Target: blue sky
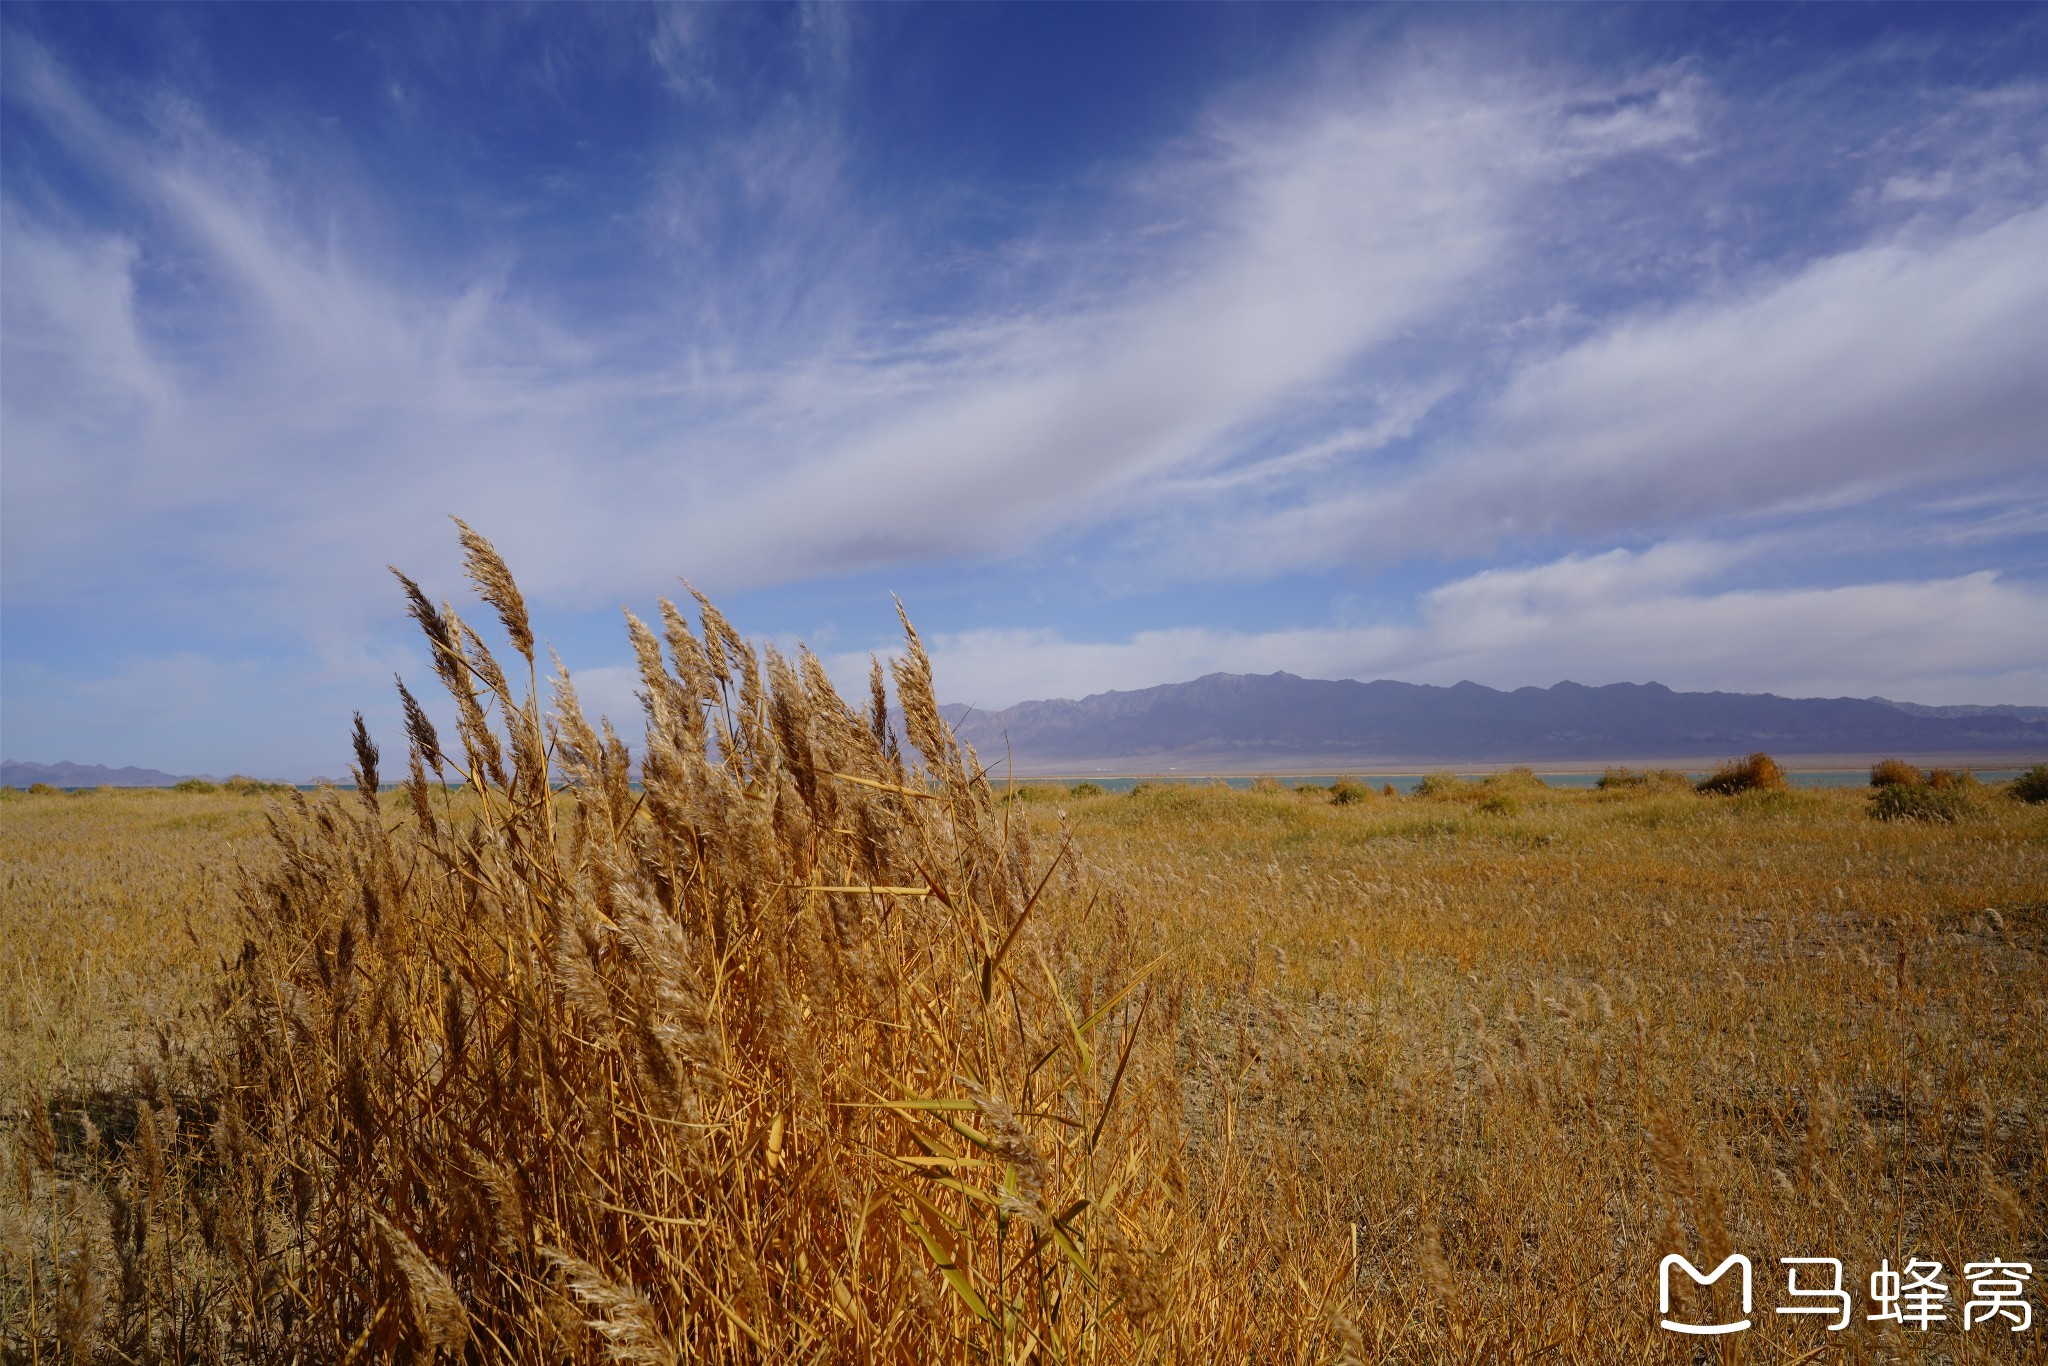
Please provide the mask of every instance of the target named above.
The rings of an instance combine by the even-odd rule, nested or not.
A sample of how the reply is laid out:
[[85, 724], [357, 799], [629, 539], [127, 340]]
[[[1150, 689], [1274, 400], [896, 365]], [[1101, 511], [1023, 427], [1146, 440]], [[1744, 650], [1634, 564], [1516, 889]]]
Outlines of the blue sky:
[[341, 770], [352, 708], [396, 741], [391, 674], [428, 681], [387, 562], [461, 602], [452, 512], [496, 540], [586, 697], [629, 722], [637, 711], [619, 607], [647, 614], [687, 576], [754, 638], [813, 647], [846, 679], [895, 642], [893, 592], [932, 645], [943, 696], [984, 707], [1183, 679], [1218, 670], [1515, 686], [1572, 680], [1955, 702], [2048, 701], [2048, 7], [1355, 8], [1334, 6], [7, 6], [0, 20], [0, 736], [7, 757], [299, 776]]

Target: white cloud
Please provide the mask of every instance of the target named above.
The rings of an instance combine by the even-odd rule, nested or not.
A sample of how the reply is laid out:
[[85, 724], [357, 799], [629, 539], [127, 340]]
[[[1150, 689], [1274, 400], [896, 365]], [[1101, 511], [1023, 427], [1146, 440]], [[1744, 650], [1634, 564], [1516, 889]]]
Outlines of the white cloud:
[[[498, 539], [538, 596], [597, 601], [684, 570], [717, 591], [888, 563], [988, 555], [1147, 497], [1151, 480], [1215, 465], [1246, 429], [1448, 306], [1503, 254], [1519, 197], [1623, 149], [1664, 146], [1683, 133], [1689, 97], [1631, 96], [1625, 116], [1576, 114], [1556, 90], [1496, 73], [1483, 94], [1471, 71], [1426, 65], [1365, 95], [1343, 87], [1302, 92], [1283, 113], [1220, 115], [1132, 176], [1125, 200], [1130, 237], [1110, 242], [1122, 279], [1098, 274], [1100, 253], [1054, 234], [1038, 245], [1058, 260], [1027, 293], [983, 292], [956, 318], [893, 331], [870, 283], [882, 254], [840, 189], [832, 129], [780, 126], [734, 144], [726, 161], [684, 167], [658, 204], [729, 192], [765, 213], [767, 259], [740, 267], [706, 258], [676, 276], [691, 292], [664, 302], [660, 272], [650, 276], [649, 312], [627, 323], [569, 325], [527, 302], [505, 260], [481, 260], [472, 278], [432, 287], [372, 263], [336, 217], [320, 218], [283, 186], [288, 156], [233, 147], [183, 107], [171, 132], [116, 128], [60, 68], [37, 57], [21, 90], [41, 118], [145, 207], [184, 270], [178, 331], [206, 339], [181, 351], [165, 422], [89, 430], [76, 410], [10, 381], [6, 407], [11, 469], [66, 488], [81, 515], [11, 527], [9, 596], [71, 591], [34, 567], [89, 563], [88, 548], [118, 540], [144, 559], [175, 556], [195, 572], [262, 582], [273, 621], [350, 629], [387, 600], [375, 566], [446, 564], [444, 513], [457, 510]], [[1421, 420], [1397, 410], [1342, 441], [1351, 457]], [[679, 256], [712, 227], [685, 216], [669, 224]], [[69, 359], [81, 368], [122, 373], [75, 336]], [[664, 20], [664, 53], [681, 62], [690, 36]], [[87, 451], [118, 467], [85, 477]], [[1339, 450], [1305, 453], [1298, 475]]]
[[1508, 537], [1665, 527], [1707, 515], [1764, 511], [1799, 500], [1852, 499], [1904, 484], [2042, 468], [2048, 457], [2048, 390], [2041, 357], [2048, 354], [2048, 206], [1933, 243], [1887, 242], [1829, 257], [1778, 283], [1724, 302], [1690, 303], [1615, 325], [1560, 354], [1521, 364], [1493, 408], [1486, 434], [1401, 483], [1278, 512], [1249, 529], [1243, 556], [1264, 565], [1483, 550]]
[[[2048, 591], [1983, 572], [1924, 582], [1878, 582], [1768, 590], [1711, 588], [1714, 577], [1741, 565], [1758, 547], [1677, 541], [1645, 550], [1571, 556], [1530, 568], [1483, 571], [1428, 592], [1414, 624], [1243, 632], [1201, 628], [1145, 631], [1120, 641], [1079, 642], [1046, 630], [977, 630], [936, 636], [930, 643], [942, 697], [991, 710], [1024, 700], [1139, 688], [1218, 672], [1265, 673], [1284, 670], [1309, 677], [1400, 680], [1445, 685], [1466, 679], [1503, 689], [1571, 680], [1592, 684], [1657, 681], [1682, 690], [1770, 691], [1785, 695], [1885, 695], [1929, 702], [2032, 702], [2047, 694]], [[865, 664], [851, 655], [834, 659], [835, 677], [853, 677]]]

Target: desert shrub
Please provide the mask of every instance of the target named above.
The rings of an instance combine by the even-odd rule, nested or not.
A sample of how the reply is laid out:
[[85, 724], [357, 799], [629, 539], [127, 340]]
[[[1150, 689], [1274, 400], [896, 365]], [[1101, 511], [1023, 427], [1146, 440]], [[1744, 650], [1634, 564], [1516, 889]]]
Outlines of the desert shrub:
[[1382, 789], [1382, 795], [1389, 797], [1394, 797], [1398, 795], [1398, 791], [1393, 783], [1390, 781], [1384, 783]]
[[1982, 785], [1973, 773], [1967, 770], [1934, 769], [1929, 771], [1926, 779], [1928, 786], [1939, 789], [1959, 789], [1975, 791], [1981, 791]]
[[1329, 798], [1332, 803], [1338, 805], [1348, 805], [1364, 801], [1372, 795], [1369, 787], [1350, 777], [1338, 777], [1329, 788]]
[[[151, 1260], [133, 1280], [83, 1251], [63, 1257], [121, 1295], [107, 1319], [139, 1334], [110, 1359], [668, 1361], [905, 1360], [944, 1342], [959, 1359], [1004, 1359], [1018, 1343], [1079, 1345], [1126, 1360], [1163, 1304], [1152, 1267], [1178, 1240], [1179, 1102], [1170, 1006], [1156, 1002], [1124, 922], [1094, 922], [1079, 875], [1052, 878], [1068, 849], [1043, 858], [939, 715], [919, 637], [891, 668], [907, 747], [899, 750], [882, 666], [858, 710], [840, 698], [814, 655], [759, 654], [701, 597], [699, 628], [663, 602], [660, 635], [632, 617], [649, 737], [638, 771], [608, 721], [593, 726], [559, 666], [545, 717], [524, 601], [494, 550], [464, 527], [468, 572], [510, 637], [509, 671], [475, 629], [401, 580], [458, 722], [445, 738], [403, 685], [410, 809], [395, 820], [378, 801], [380, 753], [355, 718], [356, 791], [289, 792], [273, 824], [279, 855], [244, 891], [241, 955], [227, 974], [191, 1123], [142, 1104], [130, 1165], [108, 1177], [121, 1265], [143, 1244], [136, 1217], [187, 1228], [180, 1261]], [[458, 802], [426, 799], [453, 776], [468, 786]]]
[[2048, 802], [2048, 764], [2037, 764], [2013, 780], [2009, 789], [2012, 796], [2021, 801], [2033, 804]]
[[1068, 791], [1069, 796], [1075, 798], [1082, 798], [1095, 797], [1104, 795], [1104, 789], [1098, 784], [1087, 780], [1073, 785]]
[[278, 795], [292, 790], [289, 784], [264, 781], [238, 774], [232, 776], [220, 785], [222, 790], [238, 795], [246, 796], [265, 795]]
[[1056, 785], [1044, 783], [1018, 783], [1010, 785], [1003, 793], [1000, 800], [1029, 804], [1055, 801], [1067, 795], [1066, 789]]
[[1438, 772], [1425, 775], [1420, 781], [1415, 790], [1416, 795], [1429, 798], [1454, 798], [1466, 793], [1471, 786], [1454, 774]]
[[1874, 818], [1884, 820], [1914, 820], [1953, 823], [1970, 813], [1975, 803], [1970, 791], [1959, 785], [1908, 784], [1896, 783], [1877, 788], [1871, 795], [1869, 814]]
[[60, 789], [48, 782], [33, 782], [27, 790], [30, 795], [42, 796], [49, 795], [59, 795]]
[[1260, 775], [1252, 785], [1251, 791], [1256, 794], [1269, 796], [1284, 794], [1289, 790], [1274, 777], [1270, 775]]
[[1647, 793], [1654, 792], [1692, 792], [1693, 784], [1683, 773], [1670, 769], [1639, 771], [1624, 767], [1611, 767], [1604, 770], [1595, 785], [1598, 790], [1613, 792]]
[[1886, 758], [1873, 765], [1870, 772], [1869, 785], [1873, 788], [1892, 786], [1912, 786], [1920, 784], [1923, 780], [1920, 771], [1914, 766], [1896, 758]]
[[180, 781], [173, 785], [172, 791], [196, 794], [212, 793], [219, 790], [217, 785], [204, 779], [192, 777]]
[[1731, 795], [1753, 791], [1772, 791], [1784, 789], [1787, 785], [1783, 770], [1769, 754], [1759, 751], [1743, 759], [1726, 761], [1711, 775], [1696, 785], [1698, 792], [1720, 795]]

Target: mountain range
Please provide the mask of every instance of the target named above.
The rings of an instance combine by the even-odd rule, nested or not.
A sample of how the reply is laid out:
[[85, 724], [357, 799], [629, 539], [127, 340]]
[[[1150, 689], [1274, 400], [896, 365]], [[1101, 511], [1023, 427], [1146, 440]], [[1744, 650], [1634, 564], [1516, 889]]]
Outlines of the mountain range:
[[[1562, 763], [1585, 767], [1610, 762], [1714, 760], [1763, 748], [1781, 757], [1824, 756], [1856, 764], [1888, 756], [2005, 766], [2048, 758], [2048, 706], [1928, 706], [1879, 698], [1786, 698], [1768, 694], [1678, 692], [1657, 683], [1586, 686], [1571, 682], [1501, 691], [1465, 681], [1449, 688], [1388, 681], [1314, 680], [1283, 672], [1263, 675], [1213, 674], [1187, 682], [1064, 700], [1028, 701], [994, 712], [949, 704], [939, 710], [987, 764], [1021, 773], [1322, 771], [1466, 763]], [[0, 785], [167, 787], [184, 776], [143, 768], [10, 761], [0, 764]]]
[[1571, 682], [1501, 691], [1465, 681], [1449, 688], [1388, 681], [1313, 680], [1282, 672], [1260, 675], [1216, 673], [1188, 682], [1067, 700], [1029, 701], [992, 713], [951, 705], [940, 710], [987, 764], [1023, 772], [1281, 771], [1466, 762], [1516, 763], [1712, 759], [1763, 749], [1781, 756], [1834, 756], [1862, 762], [1888, 755], [1970, 757], [2011, 761], [2048, 756], [2048, 707], [1924, 707], [1876, 698], [1785, 698], [1770, 694], [1682, 693], [1656, 683], [1591, 687]]
[[188, 775], [174, 775], [150, 768], [130, 767], [113, 768], [97, 765], [84, 765], [63, 761], [50, 764], [7, 760], [0, 763], [0, 786], [24, 788], [38, 782], [66, 788], [107, 786], [122, 787], [169, 787]]

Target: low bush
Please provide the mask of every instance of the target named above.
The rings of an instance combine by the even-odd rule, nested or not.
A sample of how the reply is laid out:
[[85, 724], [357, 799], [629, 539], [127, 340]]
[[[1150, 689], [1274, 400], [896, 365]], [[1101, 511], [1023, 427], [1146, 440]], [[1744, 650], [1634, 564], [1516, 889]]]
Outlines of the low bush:
[[195, 777], [185, 779], [173, 785], [172, 790], [183, 793], [212, 793], [219, 790], [218, 785], [203, 779]]
[[1346, 805], [1364, 801], [1372, 795], [1371, 789], [1354, 778], [1340, 777], [1334, 781], [1329, 790], [1331, 803], [1339, 805]]
[[1074, 785], [1069, 789], [1068, 796], [1075, 798], [1094, 797], [1104, 795], [1104, 790], [1100, 785], [1093, 782], [1085, 781]]
[[1896, 783], [1878, 788], [1871, 797], [1870, 816], [1883, 820], [1911, 820], [1953, 823], [1970, 813], [1974, 802], [1968, 790], [1960, 785], [1906, 784]]
[[27, 790], [30, 795], [57, 795], [60, 789], [46, 782], [36, 782], [31, 784]]
[[1696, 784], [1696, 791], [1720, 795], [1733, 795], [1745, 792], [1783, 790], [1787, 785], [1783, 770], [1770, 755], [1759, 750], [1745, 759], [1725, 761], [1712, 775]]
[[1432, 773], [1422, 777], [1415, 790], [1416, 795], [1431, 798], [1453, 798], [1465, 793], [1469, 785], [1455, 774], [1445, 773]]
[[238, 774], [232, 776], [220, 785], [222, 789], [233, 794], [246, 796], [283, 794], [294, 790], [289, 784], [260, 780]]
[[1869, 785], [1873, 788], [1882, 788], [1892, 786], [1918, 786], [1923, 780], [1920, 771], [1912, 765], [1895, 758], [1886, 758], [1873, 765], [1870, 772]]
[[2048, 763], [2035, 765], [2013, 781], [2009, 790], [2012, 796], [2021, 801], [2033, 804], [2048, 802]]

